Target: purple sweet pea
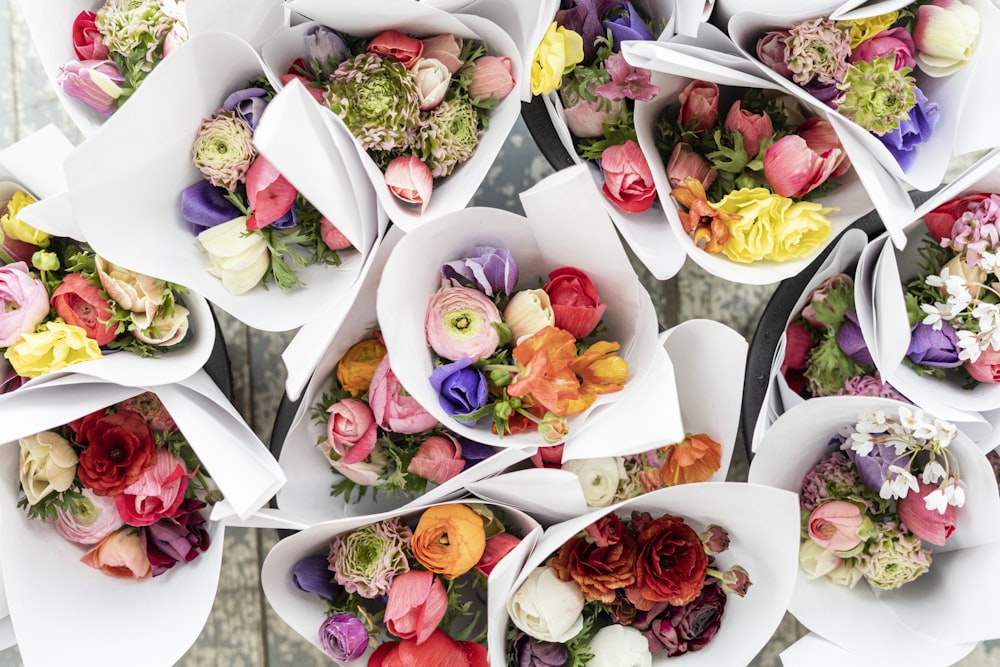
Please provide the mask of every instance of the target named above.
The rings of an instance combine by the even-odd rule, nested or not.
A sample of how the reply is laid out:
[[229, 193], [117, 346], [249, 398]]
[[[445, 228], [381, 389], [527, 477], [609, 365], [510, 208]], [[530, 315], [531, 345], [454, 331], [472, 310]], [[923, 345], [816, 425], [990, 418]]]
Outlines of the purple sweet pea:
[[251, 130], [255, 129], [268, 102], [263, 99], [268, 91], [262, 88], [246, 88], [230, 94], [223, 103], [223, 109], [234, 112], [247, 123]]
[[583, 42], [584, 59], [583, 64], [591, 64], [596, 54], [595, 41], [607, 33], [601, 21], [613, 11], [622, 8], [625, 3], [621, 0], [570, 0], [568, 8], [557, 11], [555, 18], [558, 24], [581, 35]]
[[316, 26], [306, 31], [304, 38], [307, 58], [325, 81], [349, 55], [349, 49], [340, 34], [324, 26]]
[[489, 246], [475, 246], [477, 256], [451, 261], [443, 265], [441, 269], [442, 276], [446, 279], [455, 281], [467, 287], [478, 289], [491, 298], [502, 292], [509, 295], [514, 291], [518, 278], [518, 267], [509, 249]]
[[565, 646], [560, 643], [539, 640], [520, 632], [514, 642], [513, 649], [514, 658], [513, 663], [516, 667], [560, 667], [568, 662], [570, 656]]
[[111, 115], [117, 108], [117, 101], [123, 92], [121, 86], [125, 81], [116, 64], [110, 60], [69, 61], [61, 70], [61, 85], [64, 93], [82, 102], [95, 111], [103, 115]]
[[300, 590], [304, 592], [316, 594], [324, 598], [332, 600], [336, 595], [339, 588], [333, 581], [333, 574], [329, 567], [328, 557], [324, 555], [314, 555], [301, 559], [293, 568], [291, 574], [294, 585]]
[[860, 478], [867, 488], [877, 493], [881, 490], [883, 482], [889, 477], [889, 467], [894, 464], [896, 459], [895, 446], [889, 443], [888, 445], [875, 445], [871, 451], [865, 456], [860, 455], [854, 450], [849, 448], [845, 451], [856, 467]]
[[873, 364], [873, 360], [867, 346], [859, 324], [856, 312], [852, 311], [844, 311], [845, 320], [838, 330], [836, 338], [838, 347], [849, 357], [859, 364], [866, 366]]
[[920, 322], [911, 329], [911, 339], [906, 355], [914, 364], [935, 368], [951, 368], [959, 366], [963, 363], [959, 356], [957, 332], [947, 323], [942, 321], [940, 330], [935, 330], [932, 325], [927, 325]]
[[147, 555], [153, 570], [153, 577], [158, 576], [170, 569], [178, 562], [189, 562], [210, 547], [210, 538], [205, 526], [206, 520], [199, 510], [207, 506], [203, 501], [189, 499], [182, 503], [173, 517], [162, 519], [147, 527], [143, 532]]
[[910, 109], [908, 119], [901, 120], [897, 128], [885, 134], [876, 136], [888, 149], [904, 171], [908, 168], [915, 156], [915, 148], [930, 139], [933, 129], [940, 117], [939, 105], [929, 101], [919, 88], [914, 87], [916, 105]]
[[631, 3], [626, 1], [623, 8], [614, 12], [612, 16], [602, 22], [603, 26], [611, 31], [613, 38], [613, 51], [618, 52], [622, 41], [631, 40], [643, 40], [650, 41], [655, 39], [655, 37]]
[[360, 658], [365, 652], [369, 644], [369, 637], [368, 632], [363, 622], [353, 615], [348, 613], [335, 613], [326, 619], [319, 628], [319, 639], [322, 650], [336, 662], [348, 662]]
[[451, 416], [471, 413], [484, 405], [487, 399], [487, 381], [482, 372], [472, 366], [473, 362], [470, 358], [463, 358], [454, 362], [437, 367], [430, 376], [431, 386], [438, 392], [440, 405]]
[[181, 211], [184, 218], [191, 226], [193, 235], [197, 235], [209, 228], [236, 218], [243, 214], [225, 197], [226, 190], [213, 186], [208, 180], [201, 180], [181, 191]]

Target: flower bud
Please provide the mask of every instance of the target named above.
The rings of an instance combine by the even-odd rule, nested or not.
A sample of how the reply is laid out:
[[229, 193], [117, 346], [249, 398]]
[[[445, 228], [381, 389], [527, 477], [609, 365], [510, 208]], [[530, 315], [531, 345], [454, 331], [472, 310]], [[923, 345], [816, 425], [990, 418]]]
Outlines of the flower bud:
[[420, 476], [436, 484], [441, 484], [462, 472], [466, 464], [462, 456], [462, 447], [455, 438], [447, 436], [432, 436], [425, 439], [414, 454], [407, 468], [407, 472]]
[[397, 157], [389, 163], [384, 174], [387, 187], [393, 195], [405, 202], [420, 205], [421, 214], [425, 209], [431, 196], [433, 185], [433, 178], [431, 172], [424, 162], [413, 155]]
[[914, 42], [918, 50], [916, 61], [922, 71], [932, 77], [946, 76], [958, 70], [968, 62], [974, 52], [980, 31], [980, 18], [976, 9], [957, 0], [935, 0], [917, 8], [917, 17], [913, 32]]
[[320, 229], [321, 237], [324, 243], [329, 249], [334, 251], [346, 249], [352, 247], [351, 241], [327, 218], [324, 215], [320, 220]]
[[943, 513], [937, 509], [928, 509], [924, 498], [935, 489], [935, 485], [918, 480], [919, 493], [908, 493], [905, 497], [898, 499], [897, 510], [900, 520], [908, 530], [922, 540], [938, 546], [944, 546], [946, 539], [955, 531], [956, 509], [954, 505], [945, 505]]
[[104, 115], [111, 115], [117, 108], [117, 100], [123, 92], [120, 86], [125, 80], [112, 60], [86, 60], [84, 61], [72, 61], [64, 66], [61, 71], [61, 87], [66, 94], [82, 102], [95, 111]]
[[471, 81], [468, 89], [470, 97], [482, 100], [493, 98], [500, 100], [506, 97], [514, 87], [515, 83], [512, 73], [512, 66], [511, 61], [508, 57], [484, 56], [476, 60], [471, 69]]
[[675, 145], [668, 162], [666, 171], [669, 182], [672, 188], [676, 188], [687, 178], [697, 179], [705, 189], [709, 188], [715, 180], [717, 175], [717, 170], [712, 167], [705, 158], [693, 150], [689, 144], [682, 142]]
[[465, 64], [459, 57], [462, 50], [462, 40], [452, 34], [443, 34], [424, 39], [422, 57], [435, 59], [443, 63], [453, 75]]
[[730, 542], [730, 538], [727, 532], [721, 526], [710, 524], [699, 536], [702, 541], [706, 551], [710, 555], [717, 555], [724, 552], [729, 548]]
[[419, 89], [419, 107], [421, 111], [428, 111], [435, 108], [442, 102], [450, 84], [451, 75], [446, 66], [440, 61], [429, 58], [421, 58], [412, 69]]
[[44, 251], [35, 251], [31, 258], [32, 264], [38, 271], [57, 271], [60, 267], [60, 263], [58, 255], [54, 252]]
[[719, 92], [718, 85], [712, 82], [692, 80], [678, 96], [680, 107], [678, 121], [682, 128], [695, 131], [706, 131], [715, 126], [717, 119]]
[[555, 325], [555, 317], [548, 294], [542, 289], [533, 289], [519, 291], [511, 298], [504, 312], [504, 320], [510, 329], [517, 344], [543, 328]]
[[746, 570], [739, 565], [735, 565], [723, 572], [722, 583], [727, 592], [734, 593], [740, 597], [744, 597], [752, 583]]
[[[751, 160], [755, 158], [759, 152], [763, 140], [770, 139], [773, 133], [773, 126], [770, 116], [766, 113], [755, 114], [742, 109], [740, 99], [733, 103], [728, 112], [724, 124], [725, 129], [740, 132], [747, 157]], [[673, 188], [677, 185], [672, 183]]]
[[537, 429], [547, 444], [552, 445], [562, 442], [568, 433], [568, 423], [565, 417], [558, 416], [551, 412], [547, 412], [542, 420], [538, 425]]
[[208, 258], [207, 270], [212, 275], [221, 279], [225, 289], [234, 295], [244, 294], [254, 288], [262, 279], [270, 267], [270, 255], [266, 241], [260, 234], [246, 234], [246, 217], [240, 216], [230, 221], [205, 230], [197, 236], [198, 244]]

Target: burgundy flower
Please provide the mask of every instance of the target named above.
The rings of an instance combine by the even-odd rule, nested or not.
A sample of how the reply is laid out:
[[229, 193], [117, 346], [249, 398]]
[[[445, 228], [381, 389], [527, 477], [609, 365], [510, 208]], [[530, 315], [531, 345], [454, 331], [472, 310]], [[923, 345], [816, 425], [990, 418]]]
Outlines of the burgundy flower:
[[698, 534], [680, 518], [667, 514], [651, 521], [638, 535], [638, 552], [635, 566], [636, 582], [639, 592], [644, 599], [655, 602], [666, 602], [675, 606], [684, 605], [696, 598], [704, 585], [708, 559]]
[[713, 579], [707, 582], [699, 595], [689, 603], [680, 607], [667, 607], [662, 615], [651, 622], [648, 630], [644, 632], [650, 644], [650, 649], [654, 654], [665, 649], [669, 658], [691, 651], [699, 650], [709, 643], [718, 631], [726, 603], [726, 594]]
[[207, 506], [205, 502], [195, 499], [184, 500], [172, 517], [159, 520], [142, 531], [148, 559], [153, 568], [153, 577], [157, 576], [172, 568], [177, 562], [190, 562], [210, 547], [210, 538], [206, 528], [206, 518], [198, 511]]

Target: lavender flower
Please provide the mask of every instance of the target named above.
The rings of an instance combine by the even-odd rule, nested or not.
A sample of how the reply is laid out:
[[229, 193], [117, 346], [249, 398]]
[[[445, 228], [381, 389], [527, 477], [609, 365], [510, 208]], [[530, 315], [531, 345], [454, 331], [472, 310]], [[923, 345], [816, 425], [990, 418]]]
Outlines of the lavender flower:
[[821, 17], [816, 19], [805, 21], [791, 28], [785, 40], [785, 63], [792, 73], [792, 78], [798, 85], [804, 85], [814, 80], [821, 84], [836, 84], [842, 82], [848, 69], [848, 61], [851, 51], [848, 31], [839, 26], [835, 21], [825, 17]]
[[941, 322], [938, 330], [932, 325], [919, 322], [911, 329], [911, 339], [906, 354], [907, 358], [916, 364], [933, 368], [952, 368], [962, 365], [963, 361], [959, 358], [958, 339], [958, 334], [948, 322]]
[[246, 123], [254, 131], [260, 118], [268, 103], [263, 98], [270, 92], [264, 88], [254, 87], [239, 90], [229, 95], [223, 103], [223, 109], [234, 113]]
[[847, 454], [841, 451], [835, 451], [825, 456], [805, 474], [799, 494], [800, 508], [805, 512], [811, 512], [824, 501], [829, 499], [844, 500], [858, 498], [867, 504], [869, 513], [879, 513], [884, 509], [885, 501], [867, 488]]
[[473, 361], [467, 357], [435, 368], [430, 377], [431, 386], [438, 392], [440, 406], [451, 416], [465, 415], [479, 409], [486, 403], [488, 390], [487, 380], [480, 370], [472, 366]]
[[848, 356], [859, 364], [867, 366], [874, 363], [860, 327], [856, 311], [844, 311], [844, 321], [838, 330], [836, 337], [838, 347]]
[[897, 458], [895, 446], [891, 445], [875, 445], [867, 455], [861, 455], [853, 449], [845, 450], [848, 456], [855, 465], [860, 479], [868, 489], [875, 493], [879, 492], [883, 484], [890, 476], [890, 466], [897, 464]]
[[207, 229], [229, 221], [241, 215], [240, 211], [224, 196], [224, 189], [215, 187], [207, 180], [201, 180], [181, 191], [181, 213], [185, 220], [191, 225], [192, 233], [196, 236]]
[[916, 102], [915, 106], [911, 108], [907, 117], [901, 119], [896, 128], [882, 135], [878, 135], [878, 139], [887, 147], [902, 169], [907, 169], [915, 156], [915, 148], [920, 144], [926, 142], [930, 139], [933, 129], [940, 117], [940, 112], [937, 104], [929, 101], [919, 88], [913, 87]]
[[887, 590], [891, 590], [911, 581], [929, 570], [931, 562], [931, 552], [923, 547], [920, 539], [902, 530], [896, 521], [875, 523], [879, 535], [868, 540], [865, 549], [858, 557], [858, 567], [862, 574], [871, 585]]
[[513, 294], [518, 278], [518, 267], [509, 249], [489, 246], [476, 246], [474, 249], [477, 255], [445, 263], [441, 268], [442, 278], [455, 281], [464, 286], [478, 289], [491, 298], [502, 292], [507, 295]]
[[304, 36], [307, 58], [312, 66], [313, 70], [322, 80], [326, 80], [349, 55], [349, 50], [345, 42], [339, 33], [324, 26], [318, 25], [307, 30]]
[[291, 574], [293, 583], [299, 590], [309, 593], [313, 593], [327, 599], [333, 599], [337, 593], [337, 587], [333, 582], [333, 574], [329, 568], [328, 557], [321, 555], [312, 555], [301, 559], [293, 568]]
[[411, 529], [400, 523], [397, 517], [365, 526], [336, 536], [332, 541], [328, 561], [336, 580], [349, 593], [355, 592], [366, 598], [374, 598], [388, 593], [389, 588], [396, 575], [410, 570], [404, 549], [412, 535]]
[[349, 613], [336, 613], [327, 618], [321, 625], [319, 629], [319, 635], [320, 645], [323, 651], [334, 660], [342, 663], [356, 660], [362, 656], [367, 649], [369, 644], [368, 630], [360, 619]]
[[61, 86], [65, 94], [82, 102], [101, 115], [111, 115], [117, 108], [119, 99], [123, 92], [121, 85], [126, 81], [112, 60], [87, 60], [82, 62], [72, 61], [66, 64], [61, 71]]
[[461, 455], [465, 462], [464, 470], [467, 470], [478, 463], [492, 456], [494, 452], [494, 448], [460, 436], [457, 438], [461, 447]]
[[245, 179], [247, 171], [257, 154], [252, 141], [253, 132], [247, 124], [230, 111], [222, 111], [211, 118], [203, 120], [192, 148], [192, 162], [212, 185], [225, 188], [231, 192], [235, 190], [238, 184]]
[[583, 64], [590, 64], [596, 56], [596, 42], [597, 38], [605, 35], [606, 30], [601, 21], [613, 11], [624, 7], [624, 0], [569, 0], [569, 8], [558, 11], [555, 16], [558, 25], [581, 35], [583, 41], [584, 59]]
[[907, 402], [907, 399], [890, 385], [882, 381], [877, 377], [870, 375], [863, 375], [850, 378], [845, 382], [844, 386], [837, 395], [861, 396], [882, 397]]
[[612, 11], [606, 20], [602, 20], [603, 27], [611, 31], [613, 39], [614, 51], [618, 52], [622, 41], [631, 40], [641, 40], [650, 41], [656, 39], [631, 2], [625, 2], [621, 8]]

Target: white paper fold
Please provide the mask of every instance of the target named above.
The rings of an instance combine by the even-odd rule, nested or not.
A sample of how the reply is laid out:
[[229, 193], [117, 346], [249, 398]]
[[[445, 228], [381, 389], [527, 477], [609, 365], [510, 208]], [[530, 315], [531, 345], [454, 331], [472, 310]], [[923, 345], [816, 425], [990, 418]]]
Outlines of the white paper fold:
[[73, 149], [72, 144], [56, 125], [50, 124], [0, 151], [0, 180], [11, 180], [17, 182], [39, 200], [54, 196], [66, 190], [66, 184], [62, 172], [57, 167]]
[[675, 30], [679, 35], [690, 36], [696, 35], [700, 27], [711, 16], [716, 0], [676, 0], [676, 17]]
[[[846, 663], [856, 667], [881, 667], [885, 663], [874, 657], [851, 653], [811, 631], [779, 654], [784, 667], [843, 667]], [[976, 644], [969, 644], [955, 647], [953, 651], [933, 657], [926, 656], [920, 659], [920, 664], [929, 667], [948, 667], [975, 649]]]

